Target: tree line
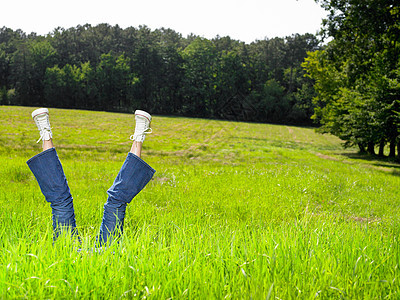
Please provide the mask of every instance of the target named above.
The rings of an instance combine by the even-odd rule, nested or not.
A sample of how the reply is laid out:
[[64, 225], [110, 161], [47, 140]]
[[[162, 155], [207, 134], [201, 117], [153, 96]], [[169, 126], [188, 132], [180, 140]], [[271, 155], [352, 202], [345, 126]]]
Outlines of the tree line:
[[0, 29], [0, 105], [42, 106], [128, 112], [138, 108], [161, 114], [213, 118], [244, 121], [296, 124], [311, 124], [310, 117], [314, 113], [312, 100], [315, 95], [313, 79], [305, 77], [306, 73], [301, 66], [307, 53], [322, 49], [320, 40], [313, 34], [296, 34], [283, 38], [278, 37], [256, 41], [250, 44], [232, 39], [228, 36], [208, 39], [193, 35], [185, 37], [171, 29], [164, 28], [152, 30], [146, 26], [123, 28], [106, 24], [92, 26], [88, 24], [67, 29], [57, 28], [50, 34], [43, 36], [4, 27]]

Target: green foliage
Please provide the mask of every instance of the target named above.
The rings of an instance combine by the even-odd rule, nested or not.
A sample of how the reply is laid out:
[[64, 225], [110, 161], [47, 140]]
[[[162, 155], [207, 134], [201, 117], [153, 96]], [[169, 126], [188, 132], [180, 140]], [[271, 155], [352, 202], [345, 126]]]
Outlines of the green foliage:
[[236, 95], [246, 95], [250, 89], [248, 70], [240, 55], [237, 50], [224, 50], [220, 53], [219, 62], [217, 68], [216, 75], [214, 75], [214, 82], [216, 97], [216, 105], [214, 105], [213, 115], [223, 116], [224, 112], [222, 107], [229, 96]]
[[330, 135], [320, 135], [310, 128], [186, 118], [153, 116], [153, 134], [148, 135], [144, 144], [143, 158], [157, 170], [154, 178], [127, 208], [124, 240], [100, 252], [94, 252], [92, 247], [101, 222], [102, 208], [107, 196], [106, 191], [112, 183], [130, 147], [129, 137], [133, 129], [134, 118], [132, 114], [111, 113], [58, 109], [49, 109], [54, 141], [73, 195], [77, 221], [82, 239], [82, 245], [64, 235], [53, 245], [51, 227], [51, 211], [26, 163], [27, 159], [40, 152], [40, 145], [35, 143], [38, 133], [30, 115], [33, 108], [0, 106], [0, 117], [5, 123], [0, 128], [0, 253], [0, 299], [28, 298], [40, 299], [89, 298], [221, 299], [225, 298], [334, 299], [399, 299], [399, 245], [400, 185], [399, 166], [388, 161], [359, 159], [354, 148], [343, 151], [338, 138]]
[[258, 112], [258, 119], [271, 123], [279, 123], [279, 120], [284, 119], [290, 111], [290, 105], [286, 95], [285, 95], [283, 87], [279, 85], [279, 83], [274, 80], [268, 80], [264, 85], [261, 93], [253, 94], [253, 100], [255, 103], [256, 108]]
[[[12, 104], [78, 108], [128, 112], [138, 107], [155, 113], [268, 122], [309, 124], [313, 112], [312, 93], [304, 93], [313, 87], [309, 79], [305, 80], [300, 65], [307, 52], [319, 48], [319, 40], [312, 34], [297, 34], [284, 38], [265, 39], [248, 44], [226, 37], [220, 37], [210, 40], [192, 35], [185, 38], [173, 30], [162, 28], [153, 31], [145, 26], [122, 29], [117, 25], [100, 24], [96, 26], [85, 25], [67, 29], [58, 28], [45, 37], [33, 34], [26, 36], [22, 31], [14, 31], [6, 27], [0, 28], [0, 89], [15, 90], [15, 95], [5, 103]], [[264, 91], [270, 81], [276, 82], [282, 91], [279, 100], [261, 99], [270, 95]], [[276, 107], [264, 112], [265, 103], [275, 103]]]
[[[46, 101], [45, 103], [50, 105], [53, 103], [58, 107], [76, 107], [80, 101], [84, 101], [86, 98], [85, 90], [87, 89], [86, 85], [89, 81], [88, 79], [91, 75], [92, 70], [88, 64], [84, 64], [80, 67], [74, 66], [67, 64], [61, 69], [57, 66], [47, 69], [45, 77], [45, 97]], [[57, 102], [53, 100], [57, 98]]]
[[10, 72], [10, 68], [11, 62], [10, 63], [11, 58], [10, 57], [3, 48], [6, 48], [2, 45], [4, 44], [0, 44], [0, 87], [4, 87], [6, 90], [9, 85], [8, 84], [8, 77]]
[[381, 154], [386, 143], [390, 144], [390, 156], [394, 156], [396, 144], [399, 138], [397, 114], [400, 108], [397, 101], [400, 96], [400, 90], [397, 84], [398, 78], [396, 71], [399, 67], [399, 49], [397, 44], [400, 16], [398, 12], [399, 4], [393, 1], [369, 0], [365, 1], [355, 0], [327, 1], [320, 0], [321, 5], [329, 12], [328, 18], [324, 21], [324, 34], [333, 37], [333, 41], [328, 44], [325, 50], [309, 53], [303, 65], [310, 77], [316, 81], [315, 88], [317, 95], [314, 100], [317, 107], [313, 117], [321, 122], [323, 132], [328, 132], [336, 135], [346, 141], [345, 146], [358, 145], [362, 152], [366, 146], [371, 154], [375, 154], [375, 146], [379, 144]]
[[185, 114], [195, 116], [208, 117], [212, 116], [216, 105], [214, 96], [216, 88], [214, 79], [217, 75], [217, 53], [215, 45], [209, 40], [202, 38], [195, 38], [182, 52], [182, 58], [184, 59], [185, 63], [183, 68], [185, 73], [183, 95], [183, 105], [182, 109]]
[[96, 68], [95, 79], [95, 83], [97, 87], [97, 91], [99, 96], [99, 102], [100, 106], [108, 110], [116, 110], [119, 108], [131, 109], [131, 106], [127, 97], [130, 95], [132, 86], [134, 82], [130, 71], [129, 60], [122, 55], [115, 57], [110, 53], [101, 55], [100, 62]]
[[[57, 66], [51, 68], [47, 68], [45, 78], [45, 94], [46, 104], [58, 107], [77, 107], [84, 103], [89, 99], [87, 109], [96, 106], [103, 107], [109, 110], [127, 109], [133, 106], [129, 99], [133, 86], [136, 82], [130, 71], [129, 60], [122, 55], [115, 57], [110, 53], [101, 56], [101, 60], [96, 69], [92, 69], [89, 62], [82, 63], [80, 67], [74, 66], [67, 64], [61, 69]], [[57, 101], [52, 100], [57, 98]]]

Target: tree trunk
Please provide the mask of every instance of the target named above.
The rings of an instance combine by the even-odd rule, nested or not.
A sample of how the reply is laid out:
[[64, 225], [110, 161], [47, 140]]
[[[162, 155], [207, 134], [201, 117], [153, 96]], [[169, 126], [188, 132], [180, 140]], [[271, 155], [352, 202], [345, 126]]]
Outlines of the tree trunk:
[[364, 145], [360, 143], [358, 143], [359, 151], [360, 154], [366, 154], [366, 151]]
[[400, 138], [399, 141], [397, 143], [397, 160], [399, 160], [400, 162]]
[[390, 144], [390, 150], [389, 157], [393, 157], [391, 158], [395, 157], [396, 151], [396, 145], [395, 141], [391, 141]]
[[384, 153], [385, 141], [382, 139], [379, 146], [379, 156], [382, 157], [384, 156]]
[[373, 142], [368, 142], [368, 145], [367, 150], [369, 154], [375, 155], [375, 146]]

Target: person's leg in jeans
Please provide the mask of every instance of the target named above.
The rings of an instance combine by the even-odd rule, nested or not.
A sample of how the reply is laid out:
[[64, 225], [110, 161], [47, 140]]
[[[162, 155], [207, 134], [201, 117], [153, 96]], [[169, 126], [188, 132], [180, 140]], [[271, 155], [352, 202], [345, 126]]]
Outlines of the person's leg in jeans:
[[103, 216], [97, 241], [99, 246], [109, 243], [115, 238], [119, 238], [123, 231], [124, 220], [127, 204], [131, 202], [134, 197], [142, 190], [151, 179], [156, 171], [141, 159], [142, 145], [145, 139], [146, 134], [151, 132], [150, 124], [151, 120], [151, 115], [143, 111], [137, 110], [135, 114], [136, 123], [135, 132], [131, 137], [133, 141], [132, 147], [125, 160], [113, 184], [107, 192], [108, 198], [104, 206]]
[[52, 209], [52, 215], [54, 235], [54, 240], [58, 237], [61, 231], [65, 229], [75, 233], [76, 225], [73, 203], [73, 199], [60, 161], [53, 144], [52, 137], [52, 133], [49, 120], [49, 113], [47, 108], [42, 108], [34, 111], [32, 116], [40, 132], [40, 138], [43, 142], [43, 151], [27, 161], [28, 165], [35, 177], [46, 200], [49, 202]]

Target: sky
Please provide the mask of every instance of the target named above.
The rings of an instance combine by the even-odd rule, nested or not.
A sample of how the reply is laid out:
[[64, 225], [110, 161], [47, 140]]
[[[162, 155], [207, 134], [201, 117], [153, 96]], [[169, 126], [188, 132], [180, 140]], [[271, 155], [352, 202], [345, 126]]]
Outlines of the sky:
[[313, 0], [171, 0], [44, 0], [8, 0], [1, 3], [0, 20], [0, 27], [8, 27], [14, 30], [20, 29], [27, 33], [35, 32], [40, 35], [51, 33], [56, 27], [69, 28], [88, 23], [94, 26], [100, 23], [117, 24], [123, 28], [132, 26], [136, 28], [144, 24], [153, 30], [161, 27], [170, 28], [180, 33], [185, 37], [191, 33], [206, 38], [211, 39], [217, 36], [229, 36], [234, 39], [249, 43], [267, 38], [284, 37], [297, 33], [301, 34], [308, 33], [315, 34], [320, 29], [322, 19], [328, 14]]

